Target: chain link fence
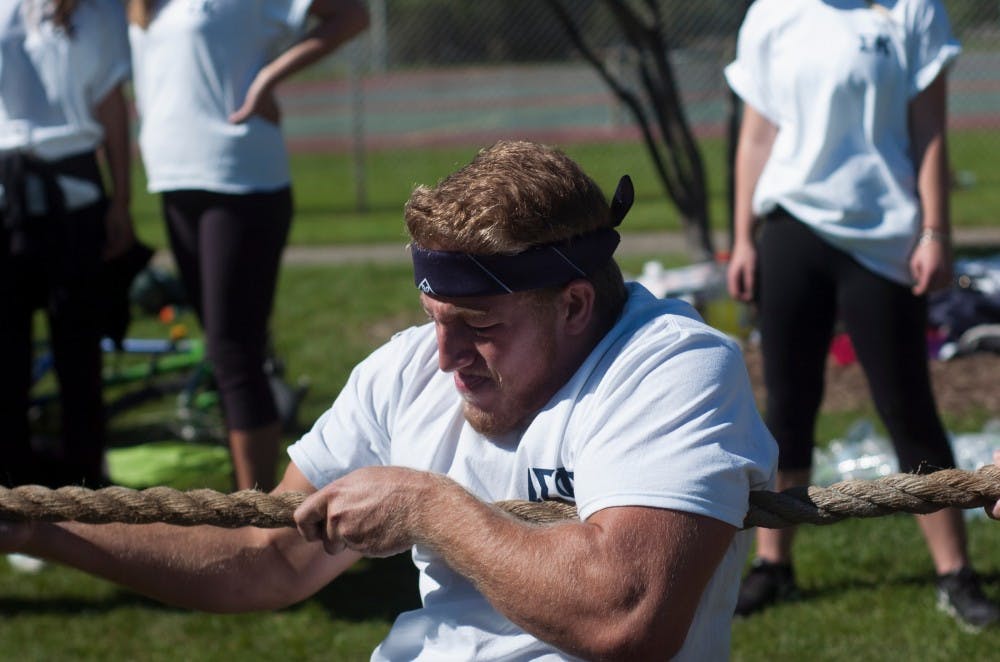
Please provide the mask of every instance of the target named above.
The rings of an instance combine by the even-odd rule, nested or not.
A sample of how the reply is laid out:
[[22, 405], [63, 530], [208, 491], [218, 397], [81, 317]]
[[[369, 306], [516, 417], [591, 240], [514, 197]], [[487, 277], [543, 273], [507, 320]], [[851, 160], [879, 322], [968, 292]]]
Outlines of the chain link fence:
[[[367, 33], [304, 77], [289, 83], [283, 91], [287, 135], [293, 150], [356, 151], [460, 145], [481, 146], [501, 137], [519, 137], [563, 145], [582, 141], [639, 140], [635, 122], [591, 64], [585, 61], [546, 0], [368, 0], [373, 23]], [[700, 141], [725, 137], [731, 102], [721, 69], [733, 58], [736, 35], [748, 2], [744, 0], [659, 1], [660, 24], [687, 120]], [[952, 134], [974, 131], [977, 138], [961, 154], [971, 162], [1000, 164], [1000, 90], [1000, 0], [943, 0], [964, 50], [950, 77], [950, 126]], [[610, 70], [622, 75], [635, 69], [623, 31], [603, 0], [554, 0], [564, 7], [585, 41]], [[955, 161], [957, 183], [966, 186], [975, 185], [978, 173]], [[631, 2], [630, 6], [644, 8], [646, 3]]]

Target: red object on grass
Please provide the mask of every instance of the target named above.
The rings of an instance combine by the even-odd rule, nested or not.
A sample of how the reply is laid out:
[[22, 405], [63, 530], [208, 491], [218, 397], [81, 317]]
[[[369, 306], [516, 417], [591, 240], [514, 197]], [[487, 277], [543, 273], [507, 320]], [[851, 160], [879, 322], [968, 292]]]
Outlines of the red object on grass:
[[857, 360], [856, 354], [852, 343], [848, 334], [842, 332], [835, 335], [831, 341], [830, 352], [836, 364], [842, 367], [850, 365]]

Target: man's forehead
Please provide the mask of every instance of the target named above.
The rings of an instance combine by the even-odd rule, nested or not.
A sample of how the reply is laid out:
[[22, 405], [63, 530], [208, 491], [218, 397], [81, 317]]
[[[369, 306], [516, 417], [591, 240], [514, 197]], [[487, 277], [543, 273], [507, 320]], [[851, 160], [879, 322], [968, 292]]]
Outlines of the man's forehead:
[[421, 304], [426, 312], [440, 315], [461, 316], [466, 318], [477, 317], [485, 317], [493, 313], [506, 309], [515, 302], [516, 294], [496, 295], [477, 297], [443, 297], [420, 293]]

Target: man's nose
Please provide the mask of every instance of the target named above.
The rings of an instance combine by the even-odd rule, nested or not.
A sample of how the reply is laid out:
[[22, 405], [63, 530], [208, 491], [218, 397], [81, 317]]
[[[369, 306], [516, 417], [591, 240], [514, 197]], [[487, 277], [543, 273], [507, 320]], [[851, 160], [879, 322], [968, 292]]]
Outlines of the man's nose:
[[467, 367], [475, 361], [476, 352], [471, 332], [456, 325], [437, 324], [437, 341], [439, 353], [439, 368], [444, 372], [452, 372]]

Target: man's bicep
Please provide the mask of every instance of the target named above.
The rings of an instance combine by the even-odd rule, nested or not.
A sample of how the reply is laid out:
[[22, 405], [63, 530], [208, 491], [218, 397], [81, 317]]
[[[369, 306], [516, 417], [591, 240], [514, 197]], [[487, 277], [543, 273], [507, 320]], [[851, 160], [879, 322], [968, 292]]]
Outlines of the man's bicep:
[[737, 528], [714, 518], [668, 509], [629, 506], [603, 509], [591, 516], [586, 522], [600, 527], [606, 538], [611, 559], [625, 572], [634, 575], [626, 580], [641, 579], [644, 592], [642, 597], [651, 627], [669, 629], [680, 645], [686, 636], [701, 598], [737, 532]]

